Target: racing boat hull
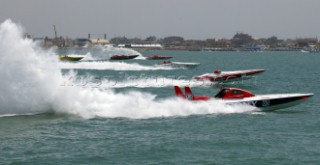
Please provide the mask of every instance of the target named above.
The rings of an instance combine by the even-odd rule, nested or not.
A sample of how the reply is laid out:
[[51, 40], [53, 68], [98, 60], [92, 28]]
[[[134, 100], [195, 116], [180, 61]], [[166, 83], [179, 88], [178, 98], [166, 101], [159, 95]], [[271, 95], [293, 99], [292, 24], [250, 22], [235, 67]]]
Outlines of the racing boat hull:
[[148, 55], [147, 60], [164, 60], [172, 58], [171, 56], [166, 56], [155, 55], [151, 56], [149, 56]]
[[139, 56], [140, 55], [115, 55], [111, 57], [110, 60], [126, 60], [133, 59]]
[[212, 82], [229, 82], [242, 80], [249, 79], [253, 76], [251, 75], [253, 75], [261, 73], [265, 71], [264, 69], [254, 69], [252, 70], [248, 70], [230, 71], [225, 71], [217, 73], [209, 73], [205, 74], [195, 77], [196, 80], [201, 81], [208, 80]]
[[314, 95], [310, 93], [306, 93], [308, 94], [285, 94], [265, 95], [259, 95], [252, 97], [240, 99], [234, 99], [222, 100], [227, 104], [232, 105], [239, 104], [243, 104], [253, 106], [258, 108], [263, 111], [272, 111], [280, 109], [282, 109], [297, 105], [305, 101], [310, 97]]
[[59, 55], [59, 59], [62, 61], [78, 61], [84, 58], [84, 56], [80, 56], [70, 55]]

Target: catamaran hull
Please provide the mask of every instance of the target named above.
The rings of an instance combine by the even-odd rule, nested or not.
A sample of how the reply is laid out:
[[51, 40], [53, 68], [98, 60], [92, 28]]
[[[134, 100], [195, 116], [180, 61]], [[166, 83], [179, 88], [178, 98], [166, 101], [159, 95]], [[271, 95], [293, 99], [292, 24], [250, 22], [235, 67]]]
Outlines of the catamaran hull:
[[277, 98], [261, 99], [239, 100], [241, 99], [233, 100], [226, 100], [226, 103], [230, 105], [241, 104], [243, 104], [253, 106], [258, 108], [263, 111], [272, 111], [286, 108], [297, 105], [305, 101], [310, 97], [314, 95], [312, 94], [300, 94], [296, 96], [291, 96], [287, 97], [279, 96]]
[[209, 73], [205, 74], [195, 77], [195, 79], [199, 81], [208, 80], [212, 82], [228, 82], [239, 81], [252, 78], [252, 75], [262, 73], [266, 70], [262, 69], [254, 69], [252, 70], [248, 70], [230, 71], [226, 71], [222, 72], [219, 74], [215, 74]]
[[111, 57], [110, 60], [126, 60], [133, 59], [139, 56], [140, 55], [115, 55]]
[[78, 61], [84, 58], [84, 56], [73, 56], [69, 55], [67, 56], [59, 55], [59, 59], [62, 61]]

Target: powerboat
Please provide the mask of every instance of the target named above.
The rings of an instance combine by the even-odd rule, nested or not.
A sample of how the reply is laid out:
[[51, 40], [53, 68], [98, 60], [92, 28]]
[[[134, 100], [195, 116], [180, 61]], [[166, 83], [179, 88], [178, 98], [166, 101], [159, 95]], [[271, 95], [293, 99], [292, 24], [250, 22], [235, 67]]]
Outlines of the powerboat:
[[150, 60], [163, 60], [173, 58], [170, 56], [162, 56], [158, 55], [154, 55], [152, 56], [148, 56], [147, 59]]
[[252, 75], [258, 74], [266, 71], [263, 69], [253, 69], [251, 70], [247, 70], [229, 71], [224, 71], [216, 70], [212, 73], [208, 73], [198, 76], [197, 75], [194, 79], [198, 80], [199, 81], [203, 81], [208, 80], [212, 82], [224, 82], [240, 80], [248, 79], [252, 78]]
[[[272, 111], [276, 110], [290, 107], [301, 103], [305, 101], [309, 98], [313, 96], [313, 93], [303, 93], [281, 94], [272, 94], [256, 95], [245, 90], [236, 88], [222, 88], [212, 99], [220, 100], [226, 104], [231, 105], [247, 105], [252, 106], [258, 108], [263, 111]], [[194, 96], [191, 90], [187, 85], [185, 88], [185, 93], [183, 93], [179, 86], [174, 86], [176, 96], [193, 101], [206, 101], [211, 100], [210, 96]]]
[[84, 58], [86, 56], [80, 55], [59, 55], [59, 59], [62, 61], [78, 61]]
[[140, 55], [114, 55], [109, 59], [112, 60], [124, 60], [133, 59], [139, 56]]
[[169, 61], [165, 61], [162, 63], [157, 64], [157, 66], [163, 66], [175, 68], [191, 69], [193, 69], [199, 66], [201, 64], [199, 63], [195, 63], [179, 62], [172, 62], [168, 60]]

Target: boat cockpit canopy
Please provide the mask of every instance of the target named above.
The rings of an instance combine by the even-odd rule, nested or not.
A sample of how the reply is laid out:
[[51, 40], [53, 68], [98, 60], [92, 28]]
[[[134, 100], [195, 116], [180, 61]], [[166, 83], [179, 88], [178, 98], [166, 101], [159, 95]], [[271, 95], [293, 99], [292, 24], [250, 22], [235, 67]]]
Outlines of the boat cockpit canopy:
[[255, 95], [247, 91], [241, 89], [233, 88], [222, 88], [215, 97], [215, 98], [228, 99], [238, 99], [242, 98], [251, 97], [255, 96]]

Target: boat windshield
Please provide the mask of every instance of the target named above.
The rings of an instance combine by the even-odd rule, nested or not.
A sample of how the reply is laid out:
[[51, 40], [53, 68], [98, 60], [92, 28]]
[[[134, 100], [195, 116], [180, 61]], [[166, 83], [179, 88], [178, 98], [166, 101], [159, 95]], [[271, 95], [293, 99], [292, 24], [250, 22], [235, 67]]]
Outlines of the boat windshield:
[[217, 98], [223, 98], [225, 95], [229, 90], [227, 89], [223, 89], [214, 97]]

